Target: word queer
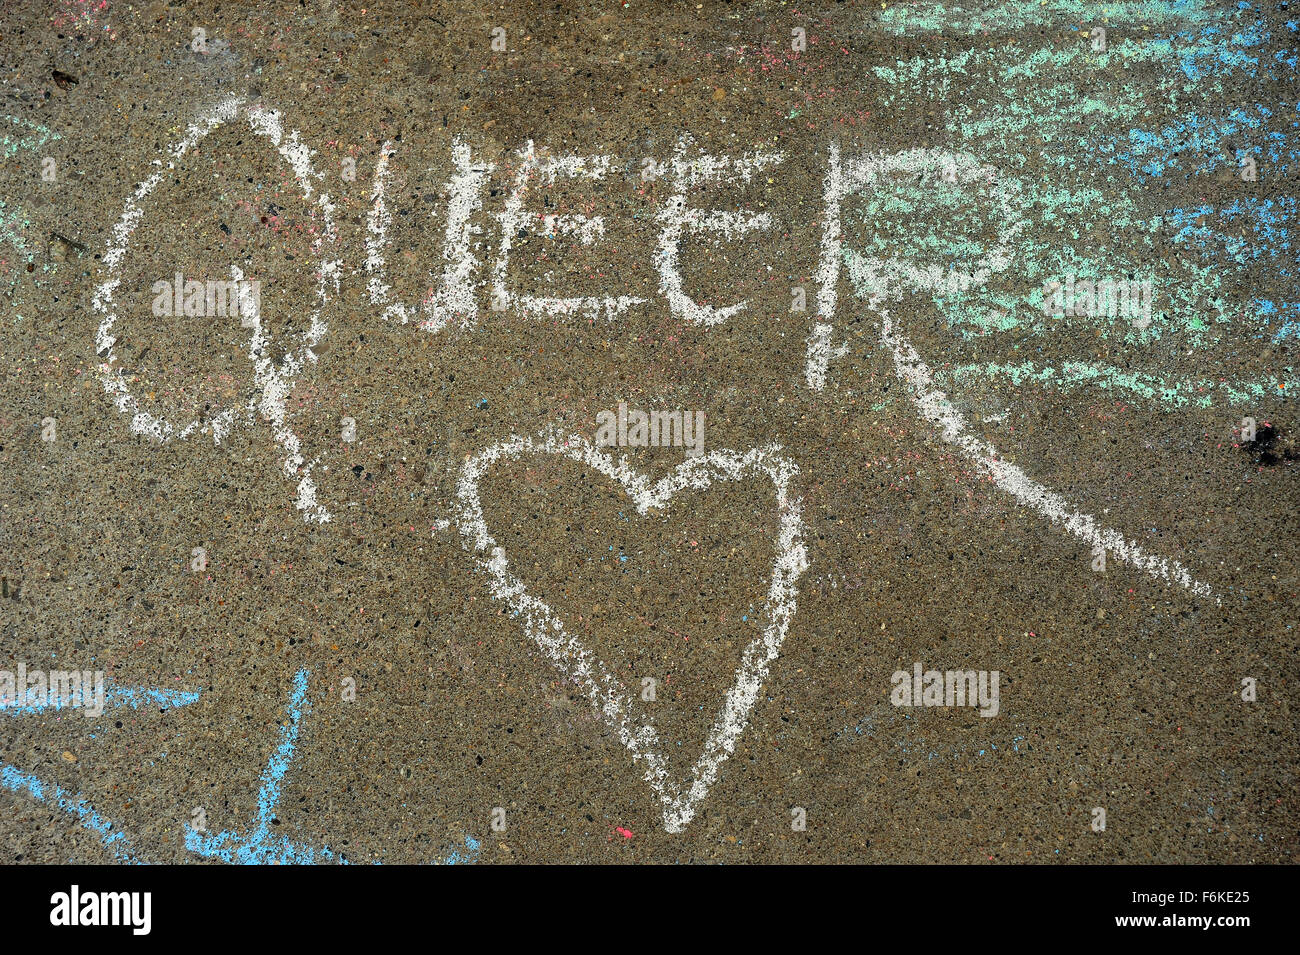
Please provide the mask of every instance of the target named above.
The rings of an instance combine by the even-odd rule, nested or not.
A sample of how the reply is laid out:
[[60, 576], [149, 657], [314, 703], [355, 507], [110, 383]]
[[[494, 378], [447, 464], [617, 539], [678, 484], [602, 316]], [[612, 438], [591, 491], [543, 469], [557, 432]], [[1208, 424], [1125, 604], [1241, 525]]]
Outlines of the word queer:
[[[239, 423], [267, 422], [280, 449], [282, 473], [297, 484], [295, 504], [308, 522], [328, 522], [332, 514], [318, 499], [313, 470], [320, 457], [309, 455], [292, 424], [288, 399], [300, 375], [319, 360], [317, 350], [328, 332], [327, 308], [339, 292], [346, 264], [327, 180], [313, 167], [315, 153], [296, 130], [286, 130], [279, 112], [232, 95], [198, 117], [129, 196], [102, 258], [102, 275], [91, 302], [100, 319], [94, 340], [100, 381], [117, 410], [130, 418], [131, 431], [162, 443], [208, 433], [217, 444]], [[174, 173], [213, 131], [243, 119], [255, 134], [248, 142], [269, 145], [291, 173], [316, 222], [311, 254], [316, 266], [316, 298], [296, 340], [273, 343], [270, 328], [262, 323], [258, 290], [234, 263], [229, 266], [235, 288], [213, 289], [214, 308], [224, 292], [237, 298], [241, 325], [251, 330], [246, 350], [252, 371], [244, 405], [207, 410], [190, 420], [175, 419], [137, 393], [117, 351], [119, 310], [117, 296], [133, 233], [144, 220], [156, 190], [178, 180]], [[471, 145], [453, 136], [441, 260], [430, 275], [430, 289], [413, 304], [397, 301], [384, 276], [391, 218], [387, 196], [393, 143], [384, 143], [377, 158], [365, 242], [366, 293], [384, 320], [417, 324], [429, 333], [478, 321], [480, 286], [489, 285], [491, 308], [556, 319], [569, 315], [602, 315], [611, 320], [645, 299], [637, 296], [567, 296], [522, 294], [507, 280], [515, 241], [540, 219], [547, 241], [566, 235], [589, 247], [606, 235], [603, 217], [579, 213], [541, 214], [550, 199], [537, 193], [567, 179], [599, 182], [612, 172], [611, 155], [551, 155], [526, 142], [504, 191], [498, 241], [483, 241], [483, 205], [494, 163], [475, 157]], [[1012, 263], [1014, 238], [1025, 224], [1020, 184], [968, 154], [926, 149], [842, 157], [838, 143], [830, 142], [822, 197], [815, 317], [807, 342], [804, 378], [811, 391], [823, 390], [830, 361], [847, 353], [847, 344], [836, 341], [835, 322], [842, 265], [848, 253], [842, 242], [841, 206], [856, 194], [924, 180], [937, 190], [977, 188], [994, 214], [997, 241], [964, 272], [949, 264], [891, 256], [853, 255], [853, 286], [872, 308], [909, 290], [935, 294], [979, 286]], [[747, 300], [715, 305], [699, 303], [689, 295], [681, 267], [681, 240], [693, 234], [732, 241], [774, 227], [771, 213], [732, 212], [700, 205], [703, 186], [742, 186], [785, 160], [783, 153], [757, 149], [735, 155], [708, 154], [694, 149], [692, 136], [684, 132], [663, 169], [670, 188], [655, 217], [658, 232], [653, 258], [659, 289], [675, 318], [707, 328], [729, 320], [750, 306]], [[176, 309], [198, 299], [173, 287], [159, 293]]]

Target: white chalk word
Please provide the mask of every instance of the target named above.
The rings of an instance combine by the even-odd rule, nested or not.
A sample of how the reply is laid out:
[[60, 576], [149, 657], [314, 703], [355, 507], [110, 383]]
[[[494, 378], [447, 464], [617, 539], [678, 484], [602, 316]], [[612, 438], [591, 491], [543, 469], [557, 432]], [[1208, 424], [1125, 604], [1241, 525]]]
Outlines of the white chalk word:
[[911, 673], [901, 670], [895, 671], [891, 678], [891, 704], [897, 707], [978, 707], [980, 717], [991, 718], [997, 716], [1000, 708], [1000, 671], [968, 670], [923, 670], [921, 662], [915, 662]]
[[594, 442], [597, 447], [682, 447], [690, 457], [703, 454], [704, 411], [656, 411], [646, 412], [628, 408], [626, 402], [620, 402], [616, 411], [604, 410], [595, 415], [597, 428]]
[[[248, 104], [238, 96], [223, 101], [198, 119], [127, 202], [103, 260], [104, 277], [92, 300], [102, 317], [96, 343], [104, 386], [121, 411], [132, 416], [132, 430], [163, 442], [206, 432], [218, 443], [239, 421], [265, 417], [284, 450], [284, 474], [298, 481], [297, 505], [307, 520], [328, 521], [329, 513], [316, 502], [311, 467], [286, 419], [285, 398], [298, 376], [317, 360], [313, 349], [327, 333], [321, 310], [339, 288], [341, 261], [329, 257], [338, 239], [334, 207], [311, 163], [313, 152], [293, 130], [285, 134], [279, 112]], [[319, 271], [318, 305], [296, 348], [285, 348], [278, 364], [270, 360], [269, 338], [258, 319], [241, 312], [242, 324], [254, 331], [248, 347], [255, 369], [243, 414], [230, 407], [189, 422], [175, 422], [143, 408], [115, 364], [113, 329], [118, 318], [113, 301], [131, 236], [145, 216], [143, 204], [209, 133], [241, 117], [287, 162], [304, 197], [318, 206], [323, 224], [313, 249]], [[431, 276], [432, 291], [417, 302], [396, 301], [385, 279], [385, 254], [392, 222], [387, 197], [394, 146], [384, 142], [376, 164], [366, 235], [367, 294], [383, 320], [418, 323], [425, 332], [472, 325], [478, 319], [480, 292], [496, 311], [512, 310], [523, 316], [616, 319], [646, 299], [633, 295], [568, 296], [522, 294], [512, 290], [508, 272], [517, 237], [540, 218], [542, 240], [568, 239], [589, 247], [602, 243], [607, 231], [603, 216], [536, 212], [537, 193], [564, 179], [606, 180], [612, 167], [611, 155], [552, 155], [529, 140], [520, 151], [513, 180], [504, 191], [496, 253], [486, 269], [476, 253], [484, 227], [477, 223], [493, 164], [473, 157], [470, 145], [453, 137], [440, 274]], [[841, 161], [839, 147], [831, 143], [824, 192], [825, 217], [817, 271], [816, 318], [807, 346], [806, 382], [813, 391], [824, 388], [829, 361], [845, 352], [831, 341], [841, 261], [840, 205], [857, 193], [918, 175], [958, 186], [988, 182], [992, 204], [1007, 222], [999, 245], [967, 272], [893, 258], [867, 260], [871, 282], [894, 297], [907, 285], [921, 289], [968, 288], [1007, 266], [1010, 243], [1024, 222], [1017, 217], [1020, 188], [969, 156], [924, 149]], [[716, 305], [698, 302], [687, 292], [681, 264], [682, 240], [693, 234], [731, 242], [774, 227], [773, 214], [696, 207], [696, 198], [707, 187], [743, 186], [784, 161], [784, 153], [757, 149], [732, 156], [698, 152], [689, 134], [682, 134], [669, 161], [646, 157], [641, 170], [669, 179], [668, 193], [655, 218], [658, 230], [652, 255], [660, 293], [673, 317], [707, 328], [734, 319], [748, 308], [748, 300]], [[199, 299], [172, 287], [171, 315], [197, 307]], [[804, 292], [792, 292], [791, 312], [804, 309]], [[249, 282], [232, 266], [234, 282]]]
[[[465, 463], [457, 489], [457, 522], [464, 544], [488, 579], [491, 596], [506, 603], [524, 630], [561, 673], [584, 691], [595, 711], [617, 735], [636, 763], [644, 763], [644, 778], [662, 804], [665, 830], [674, 833], [684, 831], [715, 781], [744, 728], [795, 613], [799, 577], [807, 567], [800, 498], [791, 494], [790, 485], [798, 470], [773, 447], [740, 452], [719, 450], [687, 459], [654, 485], [580, 436], [562, 437], [552, 433], [540, 438], [514, 437], [490, 448]], [[765, 628], [744, 648], [740, 664], [686, 786], [673, 782], [654, 721], [618, 676], [618, 670], [602, 661], [544, 600], [529, 593], [524, 583], [512, 573], [505, 549], [494, 539], [485, 522], [479, 488], [486, 471], [498, 464], [528, 455], [565, 457], [585, 465], [620, 485], [642, 516], [667, 507], [678, 492], [686, 489], [705, 490], [715, 482], [765, 478], [773, 484], [780, 523], [767, 598], [761, 612]]]

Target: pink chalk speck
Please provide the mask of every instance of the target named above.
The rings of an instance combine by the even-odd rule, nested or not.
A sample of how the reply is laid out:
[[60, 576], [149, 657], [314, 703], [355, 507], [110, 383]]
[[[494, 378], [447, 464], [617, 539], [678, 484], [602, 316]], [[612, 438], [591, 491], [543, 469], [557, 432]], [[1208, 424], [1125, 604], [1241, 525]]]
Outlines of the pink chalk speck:
[[630, 839], [633, 838], [633, 833], [628, 829], [621, 827], [616, 827], [616, 831], [626, 839]]

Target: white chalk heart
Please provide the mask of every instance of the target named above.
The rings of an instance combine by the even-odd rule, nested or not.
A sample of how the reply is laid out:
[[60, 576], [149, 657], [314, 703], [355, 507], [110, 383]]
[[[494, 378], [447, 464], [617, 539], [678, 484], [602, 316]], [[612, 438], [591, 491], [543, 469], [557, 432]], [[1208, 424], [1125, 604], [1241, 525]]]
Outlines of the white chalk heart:
[[[515, 437], [476, 456], [465, 464], [457, 489], [457, 523], [466, 546], [488, 575], [492, 597], [505, 601], [522, 620], [525, 632], [549, 657], [562, 674], [578, 683], [633, 757], [646, 765], [645, 779], [662, 803], [665, 829], [673, 833], [684, 831], [711, 787], [745, 727], [771, 663], [776, 659], [796, 609], [797, 580], [807, 566], [800, 514], [801, 498], [790, 496], [789, 485], [798, 468], [779, 456], [779, 446], [740, 453], [720, 450], [686, 460], [654, 485], [581, 437], [548, 435], [538, 439]], [[768, 477], [774, 485], [780, 522], [770, 588], [762, 611], [765, 627], [745, 648], [735, 679], [710, 730], [687, 789], [681, 790], [671, 782], [654, 723], [649, 715], [636, 715], [636, 698], [580, 640], [567, 632], [563, 623], [547, 603], [527, 593], [524, 584], [510, 572], [506, 555], [486, 527], [479, 496], [480, 479], [491, 466], [504, 459], [514, 460], [527, 453], [563, 456], [586, 465], [622, 485], [641, 515], [665, 506], [680, 489], [704, 490], [717, 480], [735, 481], [758, 474]]]

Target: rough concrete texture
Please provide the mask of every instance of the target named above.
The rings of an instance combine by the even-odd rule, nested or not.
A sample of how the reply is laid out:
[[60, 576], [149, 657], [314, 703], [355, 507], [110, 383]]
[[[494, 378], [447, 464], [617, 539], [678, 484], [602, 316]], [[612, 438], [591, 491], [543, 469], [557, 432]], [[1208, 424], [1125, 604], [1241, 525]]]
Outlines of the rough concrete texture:
[[[194, 3], [6, 0], [0, 7], [0, 574], [0, 667], [15, 685], [0, 712], [0, 859], [13, 862], [1291, 862], [1296, 846], [1297, 340], [1297, 16], [1287, 3], [667, 3]], [[691, 411], [701, 447], [596, 447], [599, 414]], [[998, 676], [995, 707], [906, 705], [916, 667]], [[103, 709], [75, 694], [15, 686], [20, 670], [103, 672]], [[225, 307], [206, 284], [239, 279], [254, 305]]]

